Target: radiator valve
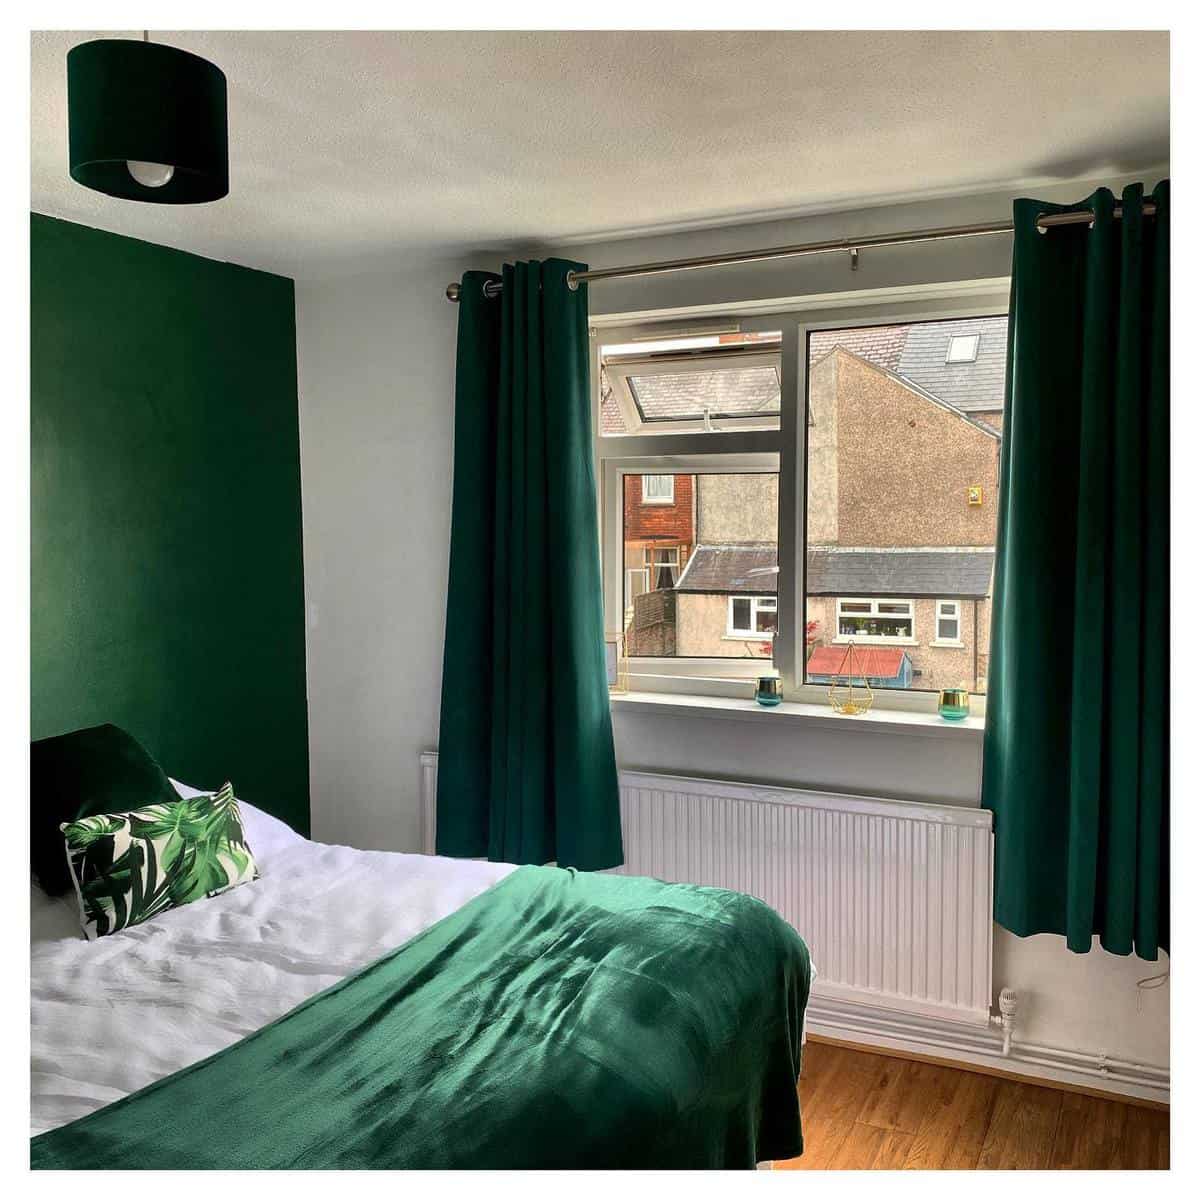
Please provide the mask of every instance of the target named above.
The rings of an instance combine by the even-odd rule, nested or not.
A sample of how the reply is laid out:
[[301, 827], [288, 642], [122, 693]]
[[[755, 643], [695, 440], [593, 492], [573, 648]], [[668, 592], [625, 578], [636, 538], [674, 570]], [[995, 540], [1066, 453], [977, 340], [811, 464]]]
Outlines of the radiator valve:
[[1002, 1055], [1009, 1056], [1011, 1049], [1013, 1032], [1018, 1004], [1017, 992], [1012, 987], [1004, 987], [999, 994], [998, 1005], [1000, 1012], [1000, 1016], [991, 1016], [992, 1023], [1000, 1027], [1003, 1033]]

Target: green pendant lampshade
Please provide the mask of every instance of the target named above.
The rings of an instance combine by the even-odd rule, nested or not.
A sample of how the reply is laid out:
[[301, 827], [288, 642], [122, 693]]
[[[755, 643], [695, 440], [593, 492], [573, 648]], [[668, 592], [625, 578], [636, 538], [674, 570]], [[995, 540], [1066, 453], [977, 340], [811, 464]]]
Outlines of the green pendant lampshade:
[[118, 198], [165, 204], [199, 203], [220, 199], [228, 193], [227, 89], [224, 72], [207, 60], [169, 45], [122, 39], [101, 39], [74, 46], [67, 55], [70, 176], [82, 185]]

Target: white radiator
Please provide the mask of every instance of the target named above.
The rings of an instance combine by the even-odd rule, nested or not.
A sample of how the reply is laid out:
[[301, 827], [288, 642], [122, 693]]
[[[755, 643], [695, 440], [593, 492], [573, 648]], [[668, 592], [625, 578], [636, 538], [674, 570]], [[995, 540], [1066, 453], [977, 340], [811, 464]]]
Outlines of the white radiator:
[[[809, 946], [818, 977], [813, 996], [986, 1025], [991, 1001], [992, 925], [991, 913], [992, 853], [991, 812], [983, 810], [622, 771], [620, 779], [621, 811], [626, 863], [618, 872], [722, 887], [749, 893], [767, 902], [796, 928]], [[436, 753], [421, 755], [426, 851], [433, 850]]]

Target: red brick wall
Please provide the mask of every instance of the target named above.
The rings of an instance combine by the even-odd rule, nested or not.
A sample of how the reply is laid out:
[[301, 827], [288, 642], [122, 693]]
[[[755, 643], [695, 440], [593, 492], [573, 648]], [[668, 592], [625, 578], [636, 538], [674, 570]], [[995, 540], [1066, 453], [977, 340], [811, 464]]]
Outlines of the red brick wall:
[[642, 504], [642, 483], [639, 475], [626, 475], [625, 480], [624, 509], [624, 540], [629, 541], [648, 539], [665, 539], [690, 545], [694, 540], [693, 504], [694, 475], [674, 475], [674, 504]]

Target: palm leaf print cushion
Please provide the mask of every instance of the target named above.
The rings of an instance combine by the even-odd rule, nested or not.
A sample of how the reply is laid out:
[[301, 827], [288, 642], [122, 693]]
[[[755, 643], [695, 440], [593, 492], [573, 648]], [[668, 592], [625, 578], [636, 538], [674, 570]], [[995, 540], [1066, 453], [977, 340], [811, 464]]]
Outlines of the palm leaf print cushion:
[[245, 839], [239, 806], [229, 782], [214, 794], [153, 805], [132, 812], [91, 816], [62, 824], [68, 862], [80, 905], [82, 930], [90, 940], [151, 919], [172, 908], [214, 895], [259, 877], [257, 865]]

